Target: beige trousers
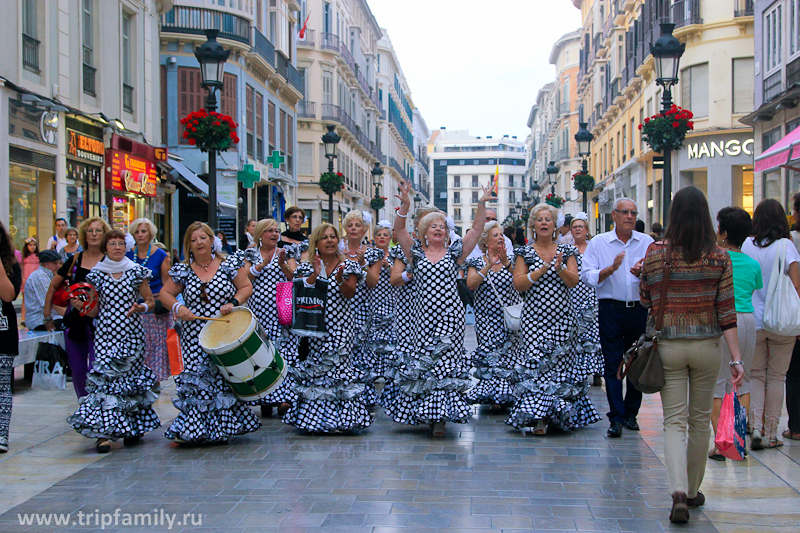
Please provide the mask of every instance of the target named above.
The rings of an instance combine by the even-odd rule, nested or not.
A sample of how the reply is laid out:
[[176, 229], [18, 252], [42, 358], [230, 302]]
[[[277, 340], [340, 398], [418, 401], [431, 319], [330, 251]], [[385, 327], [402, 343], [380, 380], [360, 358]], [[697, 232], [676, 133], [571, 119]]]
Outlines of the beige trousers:
[[682, 491], [690, 498], [695, 497], [704, 477], [709, 439], [711, 431], [710, 419], [716, 382], [719, 373], [721, 355], [718, 338], [697, 340], [675, 339], [660, 340], [658, 344], [665, 375], [665, 387], [660, 391], [664, 418], [665, 442], [665, 458], [670, 495]]
[[764, 328], [757, 331], [755, 351], [751, 371], [751, 400], [749, 418], [748, 422], [754, 429], [758, 429], [766, 439], [778, 438], [778, 426], [783, 405], [785, 380], [795, 343], [797, 337], [783, 336], [768, 332]]

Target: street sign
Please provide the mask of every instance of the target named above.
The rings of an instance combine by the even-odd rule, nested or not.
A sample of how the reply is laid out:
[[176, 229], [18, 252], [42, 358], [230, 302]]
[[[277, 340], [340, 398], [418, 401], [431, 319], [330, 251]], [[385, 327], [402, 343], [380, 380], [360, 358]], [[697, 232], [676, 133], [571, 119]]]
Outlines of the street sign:
[[662, 156], [654, 156], [653, 161], [653, 169], [663, 169], [664, 167], [664, 157]]

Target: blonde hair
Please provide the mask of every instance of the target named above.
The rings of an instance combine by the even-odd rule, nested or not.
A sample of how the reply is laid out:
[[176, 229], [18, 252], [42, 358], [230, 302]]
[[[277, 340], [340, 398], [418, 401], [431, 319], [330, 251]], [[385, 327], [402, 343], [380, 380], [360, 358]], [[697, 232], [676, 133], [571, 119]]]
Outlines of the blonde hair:
[[156, 227], [153, 222], [146, 218], [138, 218], [131, 222], [128, 227], [128, 232], [132, 235], [137, 231], [139, 226], [143, 224], [146, 226], [150, 235], [150, 240], [153, 241], [157, 235], [157, 231]]
[[358, 220], [361, 224], [365, 232], [366, 232], [369, 226], [365, 221], [362, 211], [358, 210], [350, 210], [345, 216], [342, 223], [342, 227], [346, 228], [348, 223], [353, 220]]
[[534, 228], [535, 220], [538, 216], [539, 212], [543, 210], [547, 210], [551, 216], [554, 224], [555, 230], [558, 230], [557, 226], [558, 214], [558, 210], [552, 205], [545, 203], [539, 203], [531, 209], [528, 225], [529, 234], [533, 236], [533, 240], [537, 241], [537, 235]]
[[384, 226], [380, 226], [376, 225], [373, 230], [373, 236], [377, 236], [377, 233], [381, 231], [388, 231], [390, 238], [392, 234], [392, 228], [388, 228]]
[[447, 235], [446, 239], [448, 243], [450, 239], [445, 214], [437, 209], [437, 211], [429, 213], [420, 219], [418, 230], [419, 240], [424, 242], [425, 235], [430, 226], [432, 225], [435, 220], [441, 220], [445, 225], [445, 230]]
[[492, 229], [496, 228], [500, 229], [502, 234], [502, 227], [499, 222], [495, 221], [490, 221], [485, 224], [484, 229], [479, 238], [477, 244], [480, 250], [485, 253], [487, 250], [486, 242]]
[[253, 236], [253, 244], [249, 246], [257, 248], [260, 246], [260, 239], [264, 232], [274, 227], [279, 227], [277, 220], [273, 218], [264, 218], [266, 219], [259, 220], [256, 225]]
[[[332, 225], [328, 223], [322, 223], [315, 227], [315, 228], [311, 233], [309, 237], [308, 261], [312, 263], [317, 252], [317, 243], [324, 235], [328, 228], [332, 228], [337, 239], [337, 240], [341, 240], [338, 230]], [[341, 256], [337, 248], [337, 255]]]
[[414, 217], [414, 228], [417, 229], [422, 219], [429, 214], [437, 212], [441, 212], [437, 207], [430, 205], [416, 210]]
[[86, 219], [79, 225], [78, 230], [78, 239], [79, 243], [85, 251], [88, 247], [86, 239], [86, 232], [91, 224], [95, 222], [100, 222], [102, 226], [103, 232], [103, 236], [112, 229], [106, 221], [99, 217], [91, 217]]
[[[184, 264], [191, 264], [192, 257], [191, 248], [191, 241], [192, 235], [195, 231], [200, 230], [207, 234], [213, 247], [214, 238], [216, 236], [208, 225], [202, 222], [196, 221], [191, 224], [187, 229], [185, 233], [183, 246], [184, 246], [185, 259]], [[213, 252], [218, 253], [223, 257], [226, 255], [219, 252]]]

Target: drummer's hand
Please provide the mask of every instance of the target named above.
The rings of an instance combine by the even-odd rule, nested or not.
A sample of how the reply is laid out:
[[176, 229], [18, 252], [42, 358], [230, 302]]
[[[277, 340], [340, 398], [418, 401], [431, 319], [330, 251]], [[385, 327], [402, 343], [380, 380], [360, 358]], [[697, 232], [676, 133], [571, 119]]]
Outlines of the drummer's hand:
[[189, 308], [184, 305], [181, 305], [178, 310], [177, 314], [179, 319], [186, 321], [194, 320], [195, 316]]
[[222, 316], [229, 314], [233, 311], [234, 307], [232, 303], [226, 303], [220, 308], [220, 312]]
[[144, 304], [134, 303], [131, 307], [126, 314], [126, 317], [131, 317], [133, 314], [142, 313], [146, 312], [148, 308]]

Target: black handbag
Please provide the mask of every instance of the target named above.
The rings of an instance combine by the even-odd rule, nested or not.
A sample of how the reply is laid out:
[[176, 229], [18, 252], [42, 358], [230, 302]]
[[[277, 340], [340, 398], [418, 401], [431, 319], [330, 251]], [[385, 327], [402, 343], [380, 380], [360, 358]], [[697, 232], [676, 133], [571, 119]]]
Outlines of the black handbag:
[[659, 309], [656, 317], [653, 335], [649, 338], [645, 333], [628, 349], [624, 355], [617, 372], [617, 378], [621, 380], [627, 377], [635, 388], [645, 394], [652, 394], [660, 391], [665, 385], [663, 366], [658, 348], [658, 337], [663, 325], [663, 317], [667, 300], [667, 291], [671, 272], [672, 244], [668, 241], [659, 301]]

